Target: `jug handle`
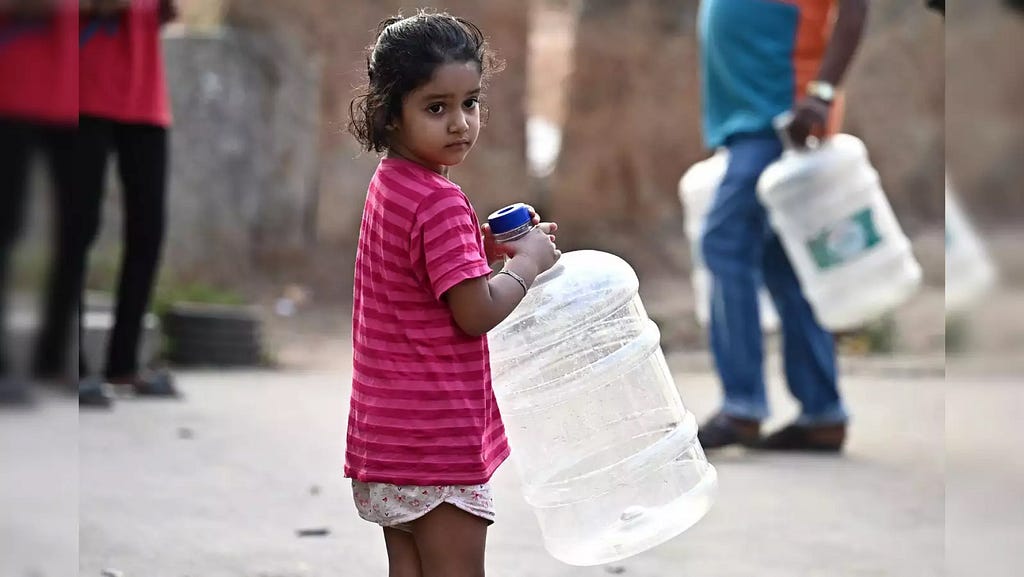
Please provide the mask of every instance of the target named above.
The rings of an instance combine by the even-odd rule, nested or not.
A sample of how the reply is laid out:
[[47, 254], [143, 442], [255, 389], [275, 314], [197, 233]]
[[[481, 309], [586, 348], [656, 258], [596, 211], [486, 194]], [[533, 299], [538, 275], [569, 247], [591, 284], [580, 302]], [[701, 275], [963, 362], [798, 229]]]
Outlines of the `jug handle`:
[[[805, 150], [796, 146], [789, 134], [788, 128], [794, 119], [794, 114], [790, 109], [772, 118], [772, 124], [786, 152], [801, 152]], [[806, 150], [814, 150], [820, 147], [821, 142], [816, 136], [809, 136], [807, 140], [807, 145]]]

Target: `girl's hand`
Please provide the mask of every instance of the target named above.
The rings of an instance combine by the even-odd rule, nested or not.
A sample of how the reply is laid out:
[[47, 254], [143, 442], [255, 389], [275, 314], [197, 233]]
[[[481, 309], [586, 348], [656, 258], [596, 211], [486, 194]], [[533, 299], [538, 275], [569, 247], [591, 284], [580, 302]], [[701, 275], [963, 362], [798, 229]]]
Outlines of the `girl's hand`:
[[[506, 246], [495, 241], [493, 233], [488, 223], [484, 223], [481, 227], [484, 245], [485, 255], [488, 263], [495, 263], [502, 260], [506, 256], [513, 256], [508, 251]], [[531, 221], [534, 226], [539, 225], [541, 221], [540, 217], [531, 205], [526, 205], [531, 215]], [[551, 240], [554, 241], [554, 236]]]
[[529, 212], [531, 216], [531, 221], [532, 225], [536, 226], [541, 223], [541, 218], [532, 205], [525, 205]]
[[481, 227], [481, 231], [483, 239], [485, 255], [488, 263], [493, 264], [502, 260], [506, 253], [504, 247], [496, 241], [488, 223], [484, 223]]
[[507, 253], [512, 257], [521, 256], [527, 257], [536, 265], [538, 274], [550, 269], [561, 256], [561, 251], [556, 248], [555, 241], [556, 223], [539, 223], [534, 230], [517, 240], [505, 244]]

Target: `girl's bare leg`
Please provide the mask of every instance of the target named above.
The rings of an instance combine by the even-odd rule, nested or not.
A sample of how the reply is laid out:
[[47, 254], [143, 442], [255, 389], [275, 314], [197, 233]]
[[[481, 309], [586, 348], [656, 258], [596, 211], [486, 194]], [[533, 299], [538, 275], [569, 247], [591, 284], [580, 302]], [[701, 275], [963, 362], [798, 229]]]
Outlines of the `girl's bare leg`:
[[411, 533], [391, 528], [383, 528], [389, 563], [389, 577], [423, 577], [420, 559], [416, 543]]
[[484, 554], [488, 522], [447, 503], [443, 503], [423, 517], [413, 522], [413, 533], [423, 572], [421, 577], [485, 577]]

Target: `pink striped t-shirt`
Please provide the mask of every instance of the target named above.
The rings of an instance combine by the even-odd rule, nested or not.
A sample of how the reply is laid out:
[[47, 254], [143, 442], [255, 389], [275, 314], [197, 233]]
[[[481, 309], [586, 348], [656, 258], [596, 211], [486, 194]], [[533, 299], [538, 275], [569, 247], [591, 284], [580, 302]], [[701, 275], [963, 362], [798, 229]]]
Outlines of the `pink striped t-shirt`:
[[466, 485], [486, 483], [510, 452], [492, 388], [486, 336], [473, 337], [460, 330], [442, 295], [461, 281], [490, 274], [475, 213], [466, 196], [455, 184], [429, 169], [400, 158], [383, 158], [371, 180], [365, 203], [356, 258], [353, 309], [353, 374], [344, 476], [367, 482], [382, 482], [400, 485]]

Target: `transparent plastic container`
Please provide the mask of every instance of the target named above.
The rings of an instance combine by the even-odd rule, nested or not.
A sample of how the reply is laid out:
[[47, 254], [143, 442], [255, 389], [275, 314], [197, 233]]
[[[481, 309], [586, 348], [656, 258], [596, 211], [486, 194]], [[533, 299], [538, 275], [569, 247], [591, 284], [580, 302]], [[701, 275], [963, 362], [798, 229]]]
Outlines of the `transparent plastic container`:
[[[703, 259], [701, 240], [705, 220], [713, 202], [715, 194], [724, 177], [728, 162], [728, 150], [720, 147], [712, 157], [694, 164], [684, 175], [679, 182], [678, 193], [684, 209], [684, 229], [691, 247], [691, 282], [694, 290], [695, 306], [695, 315], [700, 326], [708, 326], [710, 317], [711, 283], [711, 276]], [[759, 291], [759, 306], [762, 331], [766, 333], [776, 332], [781, 322], [767, 289], [762, 287]]]
[[995, 268], [982, 241], [959, 205], [956, 192], [952, 189], [947, 176], [945, 199], [945, 262], [946, 266], [945, 285], [945, 309], [948, 316], [963, 314], [979, 301], [995, 284], [997, 275]]
[[556, 266], [539, 277], [515, 312], [489, 334], [493, 383], [527, 502], [534, 508], [549, 553], [568, 564], [586, 566], [612, 562], [639, 553], [675, 537], [701, 519], [712, 505], [717, 485], [716, 471], [707, 461], [697, 439], [697, 422], [683, 405], [660, 348], [659, 328], [650, 320], [638, 294], [639, 282], [630, 265], [612, 254], [594, 251], [565, 252]]
[[758, 193], [769, 214], [770, 222], [779, 236], [819, 322], [832, 331], [855, 329], [883, 316], [909, 299], [921, 283], [921, 269], [881, 187], [878, 174], [869, 161], [865, 145], [853, 135], [839, 134], [810, 149], [800, 151], [788, 148], [779, 159], [765, 170], [758, 183]]

